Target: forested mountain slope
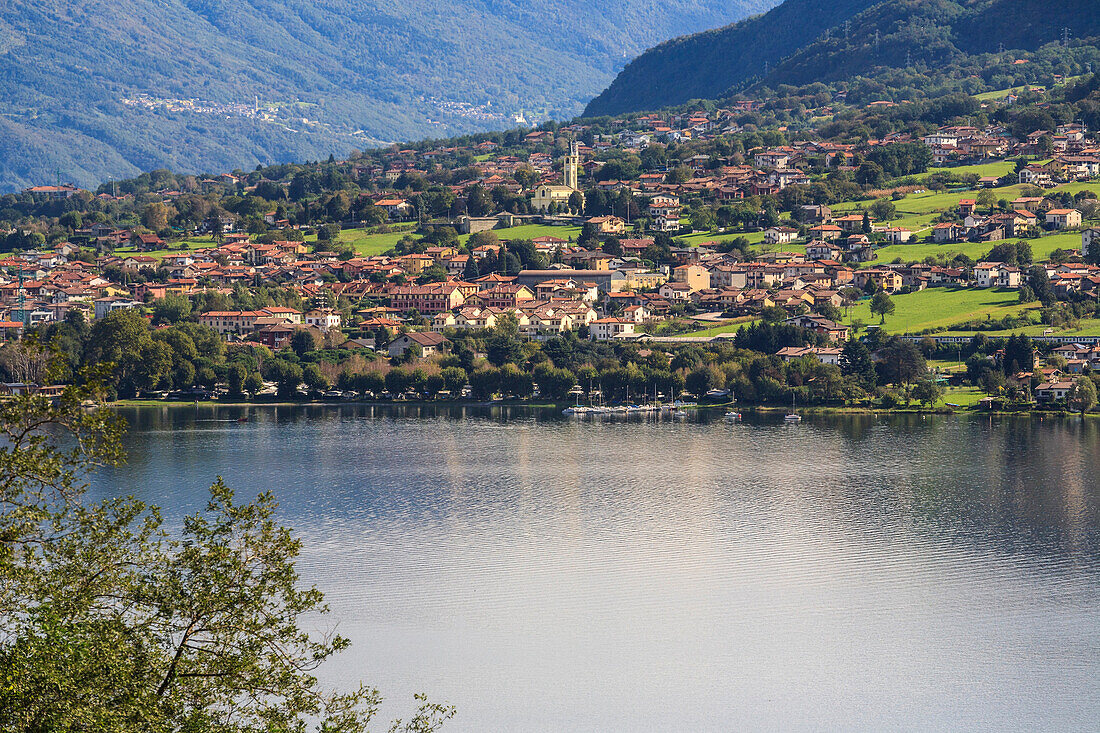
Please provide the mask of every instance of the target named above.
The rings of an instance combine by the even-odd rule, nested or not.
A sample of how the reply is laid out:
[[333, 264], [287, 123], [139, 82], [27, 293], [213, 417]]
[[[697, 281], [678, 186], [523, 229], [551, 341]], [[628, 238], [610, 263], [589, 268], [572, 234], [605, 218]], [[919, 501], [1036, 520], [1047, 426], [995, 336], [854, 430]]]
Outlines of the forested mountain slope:
[[529, 119], [571, 116], [610, 79], [621, 62], [662, 38], [722, 23], [768, 7], [774, 0], [609, 0], [598, 5], [580, 0], [400, 0], [10, 0], [0, 5], [0, 191], [60, 178], [83, 185], [159, 167], [191, 171], [249, 168], [261, 162], [321, 157], [376, 143], [511, 126], [520, 113]]
[[1053, 0], [1041, 3], [1030, 0], [843, 0], [789, 0], [765, 14], [719, 29], [675, 39], [647, 51], [626, 67], [609, 87], [588, 105], [585, 116], [619, 114], [680, 104], [694, 98], [714, 98], [752, 86], [800, 85], [882, 75], [892, 83], [897, 80], [889, 70], [906, 69], [930, 79], [947, 74], [973, 75], [972, 57], [1001, 52], [1010, 64], [1018, 52], [1029, 52], [1066, 38], [1070, 48], [1095, 45], [1093, 38], [1100, 34], [1100, 11], [1095, 0]]

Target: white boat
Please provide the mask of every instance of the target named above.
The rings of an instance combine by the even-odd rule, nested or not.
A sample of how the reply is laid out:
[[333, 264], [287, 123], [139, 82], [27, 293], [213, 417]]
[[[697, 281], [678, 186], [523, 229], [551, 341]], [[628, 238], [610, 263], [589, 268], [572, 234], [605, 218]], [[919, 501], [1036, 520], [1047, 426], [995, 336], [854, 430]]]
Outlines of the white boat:
[[795, 406], [795, 396], [792, 390], [792, 408], [791, 412], [786, 415], [784, 419], [787, 422], [800, 422], [802, 419], [802, 417], [794, 412]]
[[730, 411], [725, 413], [725, 418], [732, 421], [739, 421], [741, 418], [741, 414], [738, 412]]

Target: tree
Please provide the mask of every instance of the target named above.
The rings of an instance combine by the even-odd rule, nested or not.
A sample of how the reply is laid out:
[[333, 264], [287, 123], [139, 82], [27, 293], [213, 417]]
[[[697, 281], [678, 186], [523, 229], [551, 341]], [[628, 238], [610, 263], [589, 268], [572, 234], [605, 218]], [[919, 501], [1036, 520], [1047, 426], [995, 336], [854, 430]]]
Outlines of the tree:
[[914, 398], [927, 408], [931, 408], [944, 394], [945, 390], [939, 383], [929, 377], [918, 381], [914, 387], [912, 393]]
[[865, 344], [857, 339], [853, 338], [845, 342], [839, 360], [839, 365], [843, 374], [857, 380], [865, 390], [871, 390], [876, 386], [877, 376], [872, 358], [869, 350]]
[[521, 399], [525, 399], [531, 395], [533, 390], [533, 383], [531, 374], [512, 363], [507, 363], [500, 370], [500, 384], [501, 390], [504, 394], [514, 396]]
[[725, 375], [713, 365], [704, 365], [690, 372], [685, 379], [685, 386], [688, 391], [699, 397], [703, 396], [712, 389], [721, 389], [725, 383]]
[[261, 376], [258, 372], [253, 371], [248, 374], [243, 384], [244, 388], [253, 399], [259, 391], [263, 389], [263, 380]]
[[1041, 265], [1034, 265], [1028, 271], [1028, 282], [1037, 299], [1044, 305], [1049, 305], [1056, 300], [1055, 295], [1048, 276], [1046, 267]]
[[864, 162], [857, 170], [855, 174], [856, 181], [863, 186], [872, 187], [880, 186], [884, 182], [885, 178], [882, 167], [874, 162]]
[[374, 370], [355, 375], [354, 380], [354, 387], [356, 391], [362, 394], [368, 393], [374, 396], [381, 394], [386, 388], [386, 383], [384, 375], [380, 372]]
[[245, 382], [248, 376], [248, 372], [244, 365], [239, 362], [234, 362], [227, 367], [226, 372], [226, 381], [229, 396], [233, 398], [239, 398], [243, 396]]
[[294, 332], [290, 340], [291, 349], [300, 357], [317, 349], [317, 341], [312, 331], [307, 328], [298, 328]]
[[515, 180], [525, 189], [530, 188], [533, 183], [538, 180], [538, 174], [530, 165], [522, 165], [514, 173]]
[[926, 362], [917, 345], [909, 341], [894, 336], [888, 343], [879, 350], [879, 360], [876, 366], [879, 376], [879, 382], [907, 386], [927, 373]]
[[428, 376], [425, 382], [425, 391], [430, 397], [434, 399], [438, 393], [444, 389], [446, 385], [446, 382], [441, 373], [437, 374], [433, 374]]
[[153, 324], [157, 325], [166, 323], [173, 324], [186, 320], [191, 315], [191, 304], [189, 299], [182, 295], [171, 294], [157, 300], [153, 304]]
[[1081, 375], [1076, 381], [1071, 389], [1069, 394], [1068, 403], [1073, 409], [1078, 410], [1083, 414], [1092, 409], [1097, 404], [1097, 390], [1091, 378], [1087, 375]]
[[[321, 592], [301, 584], [295, 567], [302, 544], [277, 521], [275, 499], [269, 492], [242, 504], [221, 480], [214, 482], [205, 508], [188, 517], [173, 537], [164, 531], [159, 511], [132, 497], [87, 502], [80, 477], [99, 466], [121, 461], [121, 423], [109, 410], [82, 411], [81, 401], [105, 396], [92, 379], [86, 387], [68, 387], [56, 404], [45, 398], [25, 395], [0, 403], [0, 475], [4, 476], [0, 538], [0, 731], [92, 730], [119, 733], [136, 730], [241, 733], [262, 730], [304, 731], [309, 724], [333, 733], [362, 732], [380, 702], [377, 691], [362, 686], [350, 693], [334, 694], [319, 687], [313, 671], [349, 644], [345, 639], [306, 631], [326, 609]], [[406, 731], [431, 731], [452, 715], [454, 710], [422, 701], [413, 719], [394, 728]]]
[[481, 276], [476, 256], [472, 254], [468, 256], [463, 273], [463, 279], [467, 282], [471, 282]]
[[689, 211], [689, 217], [692, 229], [698, 231], [711, 231], [717, 226], [717, 219], [715, 213], [710, 207], [702, 206], [697, 206]]
[[142, 211], [141, 218], [143, 226], [155, 232], [163, 230], [168, 227], [169, 218], [175, 215], [174, 208], [160, 202], [148, 204]]
[[421, 368], [414, 368], [408, 375], [408, 388], [412, 390], [419, 395], [425, 391], [427, 383], [428, 377], [427, 373]]
[[896, 311], [896, 306], [891, 297], [884, 291], [879, 291], [873, 294], [870, 301], [870, 309], [871, 313], [880, 315], [880, 324], [884, 324], [886, 315], [891, 315]]
[[322, 374], [318, 365], [310, 363], [303, 368], [303, 380], [307, 387], [313, 390], [327, 390], [330, 386], [329, 380]]
[[489, 193], [480, 185], [474, 185], [469, 191], [467, 198], [467, 211], [470, 216], [478, 217], [490, 215], [494, 209], [494, 203]]
[[501, 389], [501, 373], [499, 369], [489, 367], [477, 370], [469, 375], [469, 381], [473, 395], [476, 399], [485, 400], [489, 399]]
[[448, 391], [452, 397], [458, 397], [467, 383], [467, 373], [462, 367], [456, 366], [450, 366], [441, 370], [440, 374], [444, 381], [444, 389]]
[[409, 374], [402, 369], [391, 369], [385, 376], [385, 389], [393, 396], [397, 396], [405, 394], [409, 387]]
[[584, 197], [582, 193], [578, 191], [573, 191], [568, 198], [568, 207], [571, 212], [578, 213], [582, 212], [584, 207]]
[[1034, 369], [1034, 348], [1032, 342], [1025, 334], [1015, 334], [1006, 341], [1002, 363], [1002, 367], [1005, 374], [1010, 376], [1022, 371], [1029, 372]]
[[869, 208], [870, 213], [879, 221], [888, 221], [895, 218], [896, 214], [896, 206], [889, 198], [881, 198], [873, 202]]
[[132, 396], [136, 389], [134, 378], [139, 366], [142, 347], [150, 341], [147, 322], [139, 313], [131, 309], [121, 309], [114, 311], [96, 322], [91, 329], [86, 363], [114, 364], [111, 371], [112, 385], [122, 396]]
[[518, 321], [514, 315], [506, 314], [499, 318], [487, 345], [487, 358], [494, 366], [501, 366], [506, 363], [514, 363], [523, 358], [523, 352], [522, 343], [519, 338], [519, 328]]
[[303, 370], [299, 365], [282, 359], [276, 359], [272, 364], [272, 379], [276, 382], [279, 397], [283, 399], [297, 397], [297, 387], [301, 384], [303, 377]]
[[995, 192], [991, 189], [985, 188], [978, 192], [976, 199], [976, 204], [979, 206], [984, 206], [992, 213], [997, 204], [997, 198]]
[[324, 243], [324, 246], [328, 246], [332, 241], [336, 240], [339, 235], [341, 228], [338, 223], [327, 223], [320, 226], [317, 231], [318, 243]]
[[567, 369], [551, 367], [546, 361], [536, 366], [533, 372], [533, 377], [538, 386], [542, 396], [554, 400], [563, 400], [567, 398], [576, 381], [575, 375]]

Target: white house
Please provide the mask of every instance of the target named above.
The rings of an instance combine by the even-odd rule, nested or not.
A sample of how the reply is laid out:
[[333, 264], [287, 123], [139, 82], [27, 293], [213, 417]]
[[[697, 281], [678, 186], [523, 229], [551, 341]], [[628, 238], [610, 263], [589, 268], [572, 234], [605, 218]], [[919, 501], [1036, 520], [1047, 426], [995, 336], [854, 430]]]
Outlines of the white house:
[[595, 320], [589, 324], [589, 329], [590, 339], [596, 341], [607, 341], [620, 336], [629, 335], [635, 335], [635, 321], [621, 318], [604, 318]]
[[798, 230], [790, 227], [777, 227], [768, 228], [764, 233], [764, 241], [769, 244], [780, 244], [792, 242], [798, 237]]
[[1092, 227], [1082, 231], [1082, 238], [1081, 255], [1086, 256], [1094, 244], [1100, 247], [1100, 228]]
[[305, 314], [304, 319], [306, 324], [314, 326], [323, 332], [327, 333], [331, 330], [340, 328], [341, 322], [341, 314], [330, 308], [324, 308], [311, 311]]

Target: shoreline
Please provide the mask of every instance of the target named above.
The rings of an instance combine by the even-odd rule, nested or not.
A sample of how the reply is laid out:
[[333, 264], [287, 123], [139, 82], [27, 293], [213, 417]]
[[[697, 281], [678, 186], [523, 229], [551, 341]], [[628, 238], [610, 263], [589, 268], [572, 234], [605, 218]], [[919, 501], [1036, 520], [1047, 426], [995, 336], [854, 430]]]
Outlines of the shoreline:
[[[457, 400], [436, 401], [426, 400], [313, 400], [291, 401], [229, 401], [207, 400], [200, 401], [128, 399], [105, 403], [101, 406], [113, 409], [124, 408], [181, 408], [216, 407], [237, 408], [260, 407], [305, 407], [364, 406], [397, 407], [404, 406], [427, 407], [517, 407], [540, 409], [564, 409], [574, 405], [570, 402], [532, 402], [520, 400], [493, 401]], [[816, 405], [812, 406], [796, 406], [795, 412], [802, 415], [960, 415], [989, 416], [1012, 416], [1033, 418], [1056, 417], [1100, 417], [1100, 412], [1086, 413], [1058, 410], [981, 410], [970, 407], [953, 408], [940, 406], [926, 409], [912, 406], [892, 408], [849, 405]], [[713, 412], [734, 409], [743, 414], [772, 415], [789, 413], [790, 408], [783, 405], [752, 405], [727, 402], [686, 407], [683, 411]]]

